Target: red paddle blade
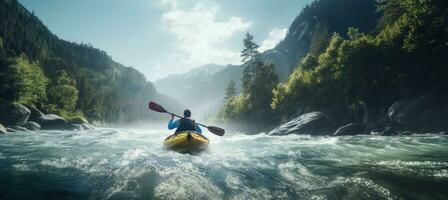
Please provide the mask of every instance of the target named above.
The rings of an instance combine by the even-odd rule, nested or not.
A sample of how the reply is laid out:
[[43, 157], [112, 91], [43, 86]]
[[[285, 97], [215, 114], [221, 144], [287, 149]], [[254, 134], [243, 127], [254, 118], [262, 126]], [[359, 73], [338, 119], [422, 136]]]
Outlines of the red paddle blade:
[[167, 112], [163, 107], [156, 103], [152, 101], [150, 101], [148, 105], [150, 107], [148, 108], [154, 111], [163, 113], [167, 113]]
[[207, 129], [211, 132], [219, 136], [223, 136], [225, 132], [225, 130], [221, 128], [213, 126], [207, 126]]

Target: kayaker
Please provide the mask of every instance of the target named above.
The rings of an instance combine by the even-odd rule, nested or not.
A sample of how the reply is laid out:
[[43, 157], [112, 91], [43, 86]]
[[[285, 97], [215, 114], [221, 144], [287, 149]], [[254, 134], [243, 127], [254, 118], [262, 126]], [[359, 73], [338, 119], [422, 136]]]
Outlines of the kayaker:
[[177, 128], [175, 132], [176, 133], [184, 131], [195, 131], [201, 134], [202, 132], [201, 128], [196, 124], [194, 120], [190, 118], [191, 116], [191, 111], [187, 109], [184, 112], [184, 118], [174, 121], [175, 114], [171, 114], [171, 118], [169, 122], [168, 123], [168, 129], [171, 130], [175, 128]]

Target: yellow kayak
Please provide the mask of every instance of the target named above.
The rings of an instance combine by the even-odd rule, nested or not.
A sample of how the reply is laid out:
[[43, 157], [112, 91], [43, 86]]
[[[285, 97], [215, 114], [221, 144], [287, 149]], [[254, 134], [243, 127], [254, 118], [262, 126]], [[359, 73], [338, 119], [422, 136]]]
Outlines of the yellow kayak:
[[185, 132], [180, 132], [172, 135], [168, 137], [164, 140], [164, 146], [171, 149], [182, 152], [196, 152], [201, 151], [207, 148], [209, 141], [207, 138], [196, 132], [192, 131], [183, 131]]

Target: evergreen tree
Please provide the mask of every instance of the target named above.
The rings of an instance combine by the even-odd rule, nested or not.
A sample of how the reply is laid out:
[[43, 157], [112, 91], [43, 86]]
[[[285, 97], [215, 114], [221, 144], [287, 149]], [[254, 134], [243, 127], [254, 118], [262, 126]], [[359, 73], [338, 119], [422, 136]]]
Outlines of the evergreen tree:
[[47, 97], [46, 92], [46, 88], [48, 81], [47, 77], [44, 74], [38, 63], [30, 62], [26, 56], [22, 54], [20, 57], [9, 59], [4, 58], [0, 58], [0, 101], [17, 101], [21, 103], [29, 104], [34, 105], [40, 105], [46, 101]]
[[79, 91], [76, 88], [76, 82], [68, 76], [68, 74], [63, 70], [58, 70], [56, 73], [56, 78], [55, 83], [48, 91], [49, 100], [52, 105], [56, 106], [56, 110], [54, 112], [62, 113], [67, 112], [74, 112], [76, 108], [76, 104], [78, 99], [78, 95]]
[[235, 97], [235, 84], [233, 81], [229, 83], [226, 93], [226, 100], [223, 108], [222, 108], [219, 116], [225, 121], [244, 121], [249, 120], [252, 122], [264, 123], [270, 121], [270, 112], [272, 111], [270, 106], [273, 95], [272, 91], [277, 84], [278, 80], [274, 64], [270, 62], [266, 64], [261, 61], [261, 57], [258, 51], [258, 45], [253, 40], [254, 36], [246, 32], [246, 37], [243, 41], [244, 47], [242, 51], [241, 58], [244, 63], [243, 66], [244, 67], [242, 80], [243, 84], [243, 90], [241, 94]]
[[231, 80], [228, 85], [227, 89], [226, 90], [226, 94], [225, 101], [227, 101], [231, 98], [235, 96], [236, 96], [236, 92], [235, 83], [233, 80]]
[[253, 106], [254, 110], [254, 114], [257, 115], [260, 120], [267, 120], [268, 118], [264, 116], [272, 110], [270, 106], [273, 96], [273, 90], [278, 83], [278, 77], [275, 68], [274, 64], [271, 62], [267, 62], [269, 63], [264, 64], [258, 69], [257, 73], [257, 77], [254, 81], [254, 85], [251, 89], [249, 97], [249, 100]]
[[0, 0], [0, 101], [18, 101], [24, 103], [33, 104], [47, 113], [72, 114], [84, 113], [90, 121], [95, 121], [115, 123], [132, 121], [153, 118], [157, 115], [140, 108], [150, 99], [155, 98], [157, 94], [152, 84], [146, 81], [145, 76], [130, 67], [126, 67], [114, 61], [104, 51], [94, 48], [89, 44], [79, 44], [63, 40], [54, 35], [43, 23], [16, 0]]
[[241, 52], [241, 59], [243, 63], [242, 68], [243, 66], [243, 74], [242, 78], [243, 86], [243, 92], [248, 92], [252, 86], [253, 85], [253, 81], [257, 78], [257, 70], [264, 64], [261, 60], [261, 55], [259, 51], [258, 52], [259, 45], [257, 44], [253, 41], [254, 37], [254, 36], [247, 32], [243, 41], [244, 48]]

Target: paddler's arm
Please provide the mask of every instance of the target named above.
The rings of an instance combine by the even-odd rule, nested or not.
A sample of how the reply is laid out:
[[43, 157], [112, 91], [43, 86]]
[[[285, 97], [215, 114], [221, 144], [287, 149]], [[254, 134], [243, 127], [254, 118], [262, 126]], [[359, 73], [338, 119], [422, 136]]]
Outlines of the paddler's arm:
[[179, 120], [174, 121], [174, 115], [172, 114], [171, 116], [173, 117], [169, 120], [168, 125], [168, 129], [171, 130], [177, 128], [179, 125]]
[[202, 133], [202, 129], [200, 128], [201, 127], [196, 124], [195, 127], [196, 125], [196, 132], [200, 133], [201, 134]]

